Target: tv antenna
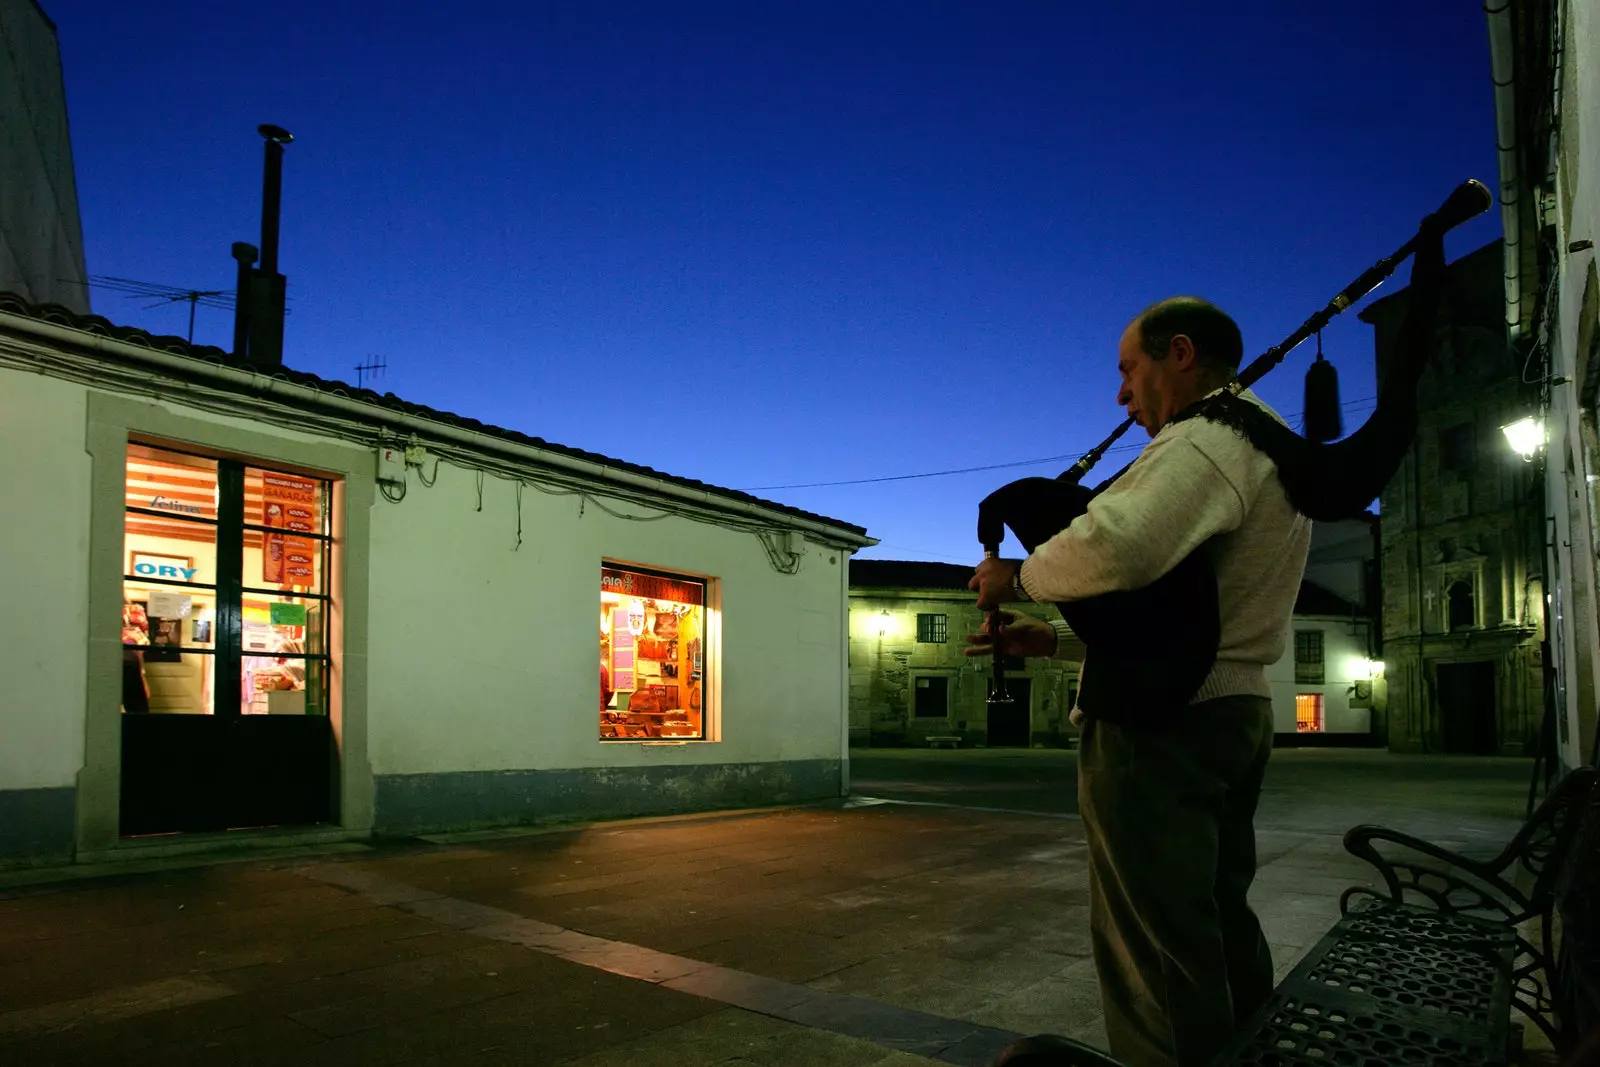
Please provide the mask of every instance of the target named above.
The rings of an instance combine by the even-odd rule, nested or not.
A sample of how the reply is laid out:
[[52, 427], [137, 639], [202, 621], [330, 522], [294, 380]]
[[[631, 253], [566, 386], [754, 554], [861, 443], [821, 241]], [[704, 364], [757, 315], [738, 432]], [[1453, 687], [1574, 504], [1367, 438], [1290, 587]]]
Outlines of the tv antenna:
[[205, 290], [189, 289], [110, 276], [92, 276], [88, 283], [96, 287], [122, 293], [130, 299], [141, 299], [147, 301], [143, 306], [148, 309], [184, 301], [189, 302], [188, 342], [193, 343], [196, 308], [200, 306], [221, 310], [233, 310], [235, 302], [234, 293], [230, 290]]
[[379, 377], [388, 368], [383, 356], [368, 356], [368, 362], [356, 365], [355, 369], [357, 373], [357, 388], [363, 388], [364, 375], [369, 374], [374, 378]]

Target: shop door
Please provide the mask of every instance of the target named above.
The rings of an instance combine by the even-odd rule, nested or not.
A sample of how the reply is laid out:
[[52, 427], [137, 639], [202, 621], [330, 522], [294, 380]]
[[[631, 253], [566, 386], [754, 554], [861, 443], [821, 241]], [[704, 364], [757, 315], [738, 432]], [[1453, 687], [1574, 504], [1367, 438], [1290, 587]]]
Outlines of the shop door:
[[329, 822], [332, 817], [335, 748], [328, 714], [330, 513], [331, 483], [311, 477], [135, 444], [129, 447], [125, 497], [122, 727], [120, 829], [122, 836]]
[[1028, 747], [1031, 742], [1031, 679], [1024, 677], [1006, 677], [1005, 682], [1006, 688], [1013, 701], [1009, 704], [988, 704], [987, 743], [989, 747]]
[[1491, 660], [1467, 663], [1439, 664], [1436, 668], [1441, 750], [1447, 753], [1486, 755], [1496, 753], [1498, 746], [1495, 665]]

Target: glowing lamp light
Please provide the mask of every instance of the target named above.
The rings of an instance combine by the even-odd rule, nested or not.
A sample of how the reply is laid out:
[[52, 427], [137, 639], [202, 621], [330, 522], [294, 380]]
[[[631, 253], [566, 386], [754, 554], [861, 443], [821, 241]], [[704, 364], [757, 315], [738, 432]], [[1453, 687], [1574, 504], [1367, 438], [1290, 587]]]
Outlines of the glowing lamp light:
[[1382, 661], [1377, 661], [1364, 658], [1355, 658], [1351, 664], [1351, 675], [1354, 680], [1369, 681], [1383, 675], [1384, 665]]
[[1543, 445], [1545, 436], [1542, 421], [1530, 415], [1501, 428], [1511, 448], [1526, 460], [1530, 460], [1537, 450]]
[[881, 637], [886, 636], [892, 625], [892, 617], [888, 611], [884, 610], [879, 614], [878, 621], [878, 635]]

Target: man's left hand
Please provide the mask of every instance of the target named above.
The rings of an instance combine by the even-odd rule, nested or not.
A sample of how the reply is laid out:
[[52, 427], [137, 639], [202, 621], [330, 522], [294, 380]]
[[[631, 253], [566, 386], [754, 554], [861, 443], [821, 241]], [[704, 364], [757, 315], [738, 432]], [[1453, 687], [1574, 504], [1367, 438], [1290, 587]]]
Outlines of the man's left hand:
[[985, 611], [992, 610], [1001, 604], [1020, 600], [1013, 588], [1013, 582], [1022, 564], [1021, 560], [994, 558], [986, 558], [977, 566], [975, 574], [967, 588], [978, 591], [977, 608]]

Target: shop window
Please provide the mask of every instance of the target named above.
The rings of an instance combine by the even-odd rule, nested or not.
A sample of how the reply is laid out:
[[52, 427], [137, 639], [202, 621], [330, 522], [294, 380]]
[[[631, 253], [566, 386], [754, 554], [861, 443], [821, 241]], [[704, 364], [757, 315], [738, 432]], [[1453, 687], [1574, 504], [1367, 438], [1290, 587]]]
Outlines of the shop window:
[[1323, 706], [1323, 694], [1297, 694], [1295, 698], [1296, 716], [1296, 732], [1301, 733], [1319, 733], [1324, 731]]
[[921, 643], [947, 643], [948, 622], [947, 614], [919, 613], [917, 617], [917, 641]]
[[124, 651], [123, 711], [127, 713], [236, 714], [327, 714], [330, 594], [326, 586], [331, 546], [330, 481], [136, 444], [128, 448], [125, 482], [123, 643]]
[[1295, 684], [1323, 684], [1325, 680], [1324, 655], [1324, 634], [1319, 630], [1295, 630]]
[[707, 739], [706, 582], [688, 576], [603, 565], [600, 595], [600, 740]]
[[913, 714], [915, 718], [948, 718], [948, 676], [917, 676], [914, 683]]

